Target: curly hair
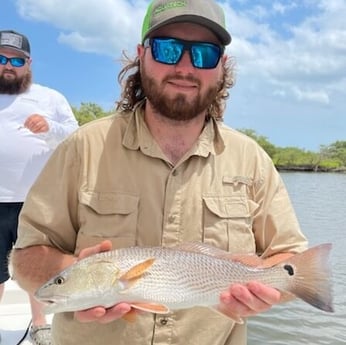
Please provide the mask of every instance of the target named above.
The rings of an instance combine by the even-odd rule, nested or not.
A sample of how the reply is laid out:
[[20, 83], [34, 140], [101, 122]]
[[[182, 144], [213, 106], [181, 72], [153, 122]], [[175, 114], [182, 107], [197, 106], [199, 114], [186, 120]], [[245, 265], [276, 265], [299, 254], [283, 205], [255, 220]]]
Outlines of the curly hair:
[[[144, 99], [146, 96], [143, 91], [140, 70], [140, 61], [138, 55], [136, 58], [132, 59], [127, 56], [125, 52], [123, 52], [123, 60], [124, 66], [118, 76], [118, 81], [122, 87], [122, 91], [120, 100], [116, 102], [116, 110], [121, 112], [132, 111], [137, 103]], [[213, 103], [209, 106], [207, 115], [213, 117], [217, 120], [223, 120], [223, 116], [226, 104], [226, 101], [229, 97], [229, 89], [233, 87], [235, 82], [234, 69], [234, 60], [229, 57], [223, 65], [223, 77], [220, 83], [217, 95]], [[132, 69], [134, 73], [131, 73]]]

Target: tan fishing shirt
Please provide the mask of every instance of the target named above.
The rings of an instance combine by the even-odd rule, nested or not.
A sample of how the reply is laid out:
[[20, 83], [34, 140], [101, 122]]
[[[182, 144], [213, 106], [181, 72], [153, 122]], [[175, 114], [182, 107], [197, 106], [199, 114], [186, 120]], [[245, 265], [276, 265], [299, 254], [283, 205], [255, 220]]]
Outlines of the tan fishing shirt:
[[[208, 121], [196, 144], [175, 167], [170, 164], [151, 135], [143, 119], [143, 111], [139, 108], [134, 112], [105, 118], [89, 123], [78, 130], [58, 147], [29, 193], [20, 217], [19, 234], [16, 249], [38, 244], [54, 246], [66, 252], [78, 254], [81, 249], [98, 243], [105, 239], [111, 239], [114, 248], [130, 246], [158, 245], [169, 246], [188, 241], [202, 241], [226, 250], [238, 253], [257, 253], [266, 256], [282, 251], [299, 252], [306, 248], [306, 241], [300, 230], [285, 188], [270, 159], [256, 143], [244, 135], [213, 120]], [[56, 314], [53, 321], [53, 345], [93, 345], [97, 344], [140, 345], [148, 344], [159, 345], [246, 345], [246, 325], [235, 324], [228, 318], [211, 309], [205, 308], [194, 308], [161, 316], [148, 313], [140, 315], [135, 323], [129, 323], [121, 319], [108, 324], [80, 323], [73, 319], [73, 313]]]

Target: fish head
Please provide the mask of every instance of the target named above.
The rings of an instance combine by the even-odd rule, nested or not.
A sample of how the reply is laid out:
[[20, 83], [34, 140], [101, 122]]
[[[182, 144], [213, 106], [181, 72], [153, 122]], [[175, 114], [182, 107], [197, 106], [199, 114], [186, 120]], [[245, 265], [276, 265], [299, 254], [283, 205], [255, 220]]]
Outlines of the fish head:
[[82, 260], [64, 270], [49, 280], [38, 289], [35, 293], [35, 297], [46, 305], [45, 310], [46, 313], [55, 313], [65, 311], [71, 311], [87, 309], [92, 306], [93, 300], [100, 299], [110, 290], [115, 292], [123, 288], [119, 282], [120, 270], [114, 262], [103, 259], [95, 260]]

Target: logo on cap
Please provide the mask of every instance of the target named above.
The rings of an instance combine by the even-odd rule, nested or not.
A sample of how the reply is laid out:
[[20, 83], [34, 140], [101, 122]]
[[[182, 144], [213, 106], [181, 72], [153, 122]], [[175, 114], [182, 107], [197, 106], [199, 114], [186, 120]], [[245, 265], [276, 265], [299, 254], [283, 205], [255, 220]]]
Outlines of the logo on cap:
[[23, 40], [22, 36], [12, 33], [2, 33], [1, 38], [0, 44], [3, 45], [13, 46], [14, 47], [18, 49], [22, 49]]

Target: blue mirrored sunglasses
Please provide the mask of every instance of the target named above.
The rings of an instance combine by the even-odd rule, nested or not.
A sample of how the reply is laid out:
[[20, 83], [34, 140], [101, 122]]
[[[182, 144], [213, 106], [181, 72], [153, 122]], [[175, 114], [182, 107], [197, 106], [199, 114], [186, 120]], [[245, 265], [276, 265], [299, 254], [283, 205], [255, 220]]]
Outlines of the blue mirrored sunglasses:
[[6, 65], [8, 61], [14, 67], [21, 67], [25, 65], [26, 60], [25, 58], [17, 57], [8, 58], [8, 57], [1, 55], [0, 56], [0, 64], [2, 65]]
[[144, 47], [146, 48], [150, 46], [152, 55], [155, 61], [165, 64], [173, 65], [179, 63], [185, 51], [189, 51], [189, 53], [192, 65], [196, 68], [203, 69], [211, 69], [215, 68], [224, 52], [224, 47], [216, 44], [205, 42], [189, 41], [166, 37], [156, 37], [154, 38], [149, 38], [144, 41]]

